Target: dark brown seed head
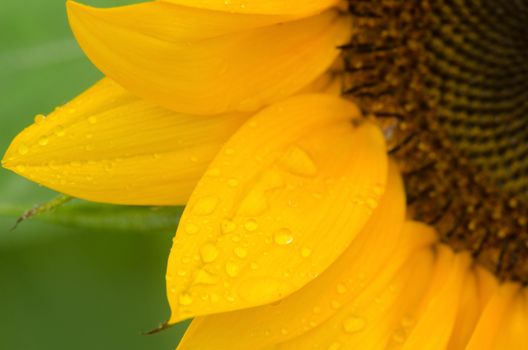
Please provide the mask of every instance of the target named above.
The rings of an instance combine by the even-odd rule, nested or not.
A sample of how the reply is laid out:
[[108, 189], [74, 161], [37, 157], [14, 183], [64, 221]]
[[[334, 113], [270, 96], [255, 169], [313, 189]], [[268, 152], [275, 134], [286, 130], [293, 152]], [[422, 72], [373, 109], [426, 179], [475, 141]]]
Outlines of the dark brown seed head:
[[528, 28], [528, 0], [349, 0], [349, 12], [353, 18], [354, 33], [349, 43], [343, 47], [343, 94], [358, 103], [365, 115], [375, 117], [384, 128], [392, 156], [398, 161], [404, 176], [409, 210], [415, 219], [434, 225], [443, 241], [455, 249], [471, 251], [476, 261], [492, 271], [501, 279], [528, 283]]

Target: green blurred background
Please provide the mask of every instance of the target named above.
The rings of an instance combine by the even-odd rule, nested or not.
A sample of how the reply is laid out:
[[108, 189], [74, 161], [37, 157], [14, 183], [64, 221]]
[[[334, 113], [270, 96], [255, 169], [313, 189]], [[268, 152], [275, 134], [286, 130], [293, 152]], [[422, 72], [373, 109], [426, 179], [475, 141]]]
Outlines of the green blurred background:
[[[77, 202], [56, 210], [54, 215], [24, 221], [14, 232], [10, 230], [19, 214], [38, 203], [51, 200], [56, 194], [2, 169], [0, 173], [0, 349], [28, 350], [37, 349], [174, 349], [185, 326], [177, 326], [154, 335], [146, 336], [141, 333], [154, 328], [170, 315], [164, 289], [165, 268], [178, 213], [161, 209], [160, 223], [149, 214], [159, 215], [160, 211], [95, 206]], [[33, 122], [34, 114], [50, 112], [55, 107], [66, 102], [102, 76], [90, 63], [76, 44], [68, 27], [63, 0], [4, 0], [0, 7], [0, 151], [4, 152], [12, 138], [22, 129]], [[130, 0], [87, 0], [83, 3], [104, 7], [135, 2]], [[126, 216], [131, 213], [135, 216], [136, 224]], [[140, 225], [154, 220], [154, 229], [149, 229], [150, 224]], [[70, 220], [69, 215], [77, 215], [80, 220]], [[121, 221], [112, 222], [114, 215]], [[106, 221], [97, 218], [106, 217]]]

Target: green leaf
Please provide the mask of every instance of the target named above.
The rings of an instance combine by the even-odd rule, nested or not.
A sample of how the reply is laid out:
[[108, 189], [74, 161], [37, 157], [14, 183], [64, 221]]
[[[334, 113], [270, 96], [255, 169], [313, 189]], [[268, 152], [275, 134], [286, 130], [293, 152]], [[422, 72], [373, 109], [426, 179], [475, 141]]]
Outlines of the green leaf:
[[146, 232], [174, 232], [182, 212], [182, 207], [129, 206], [114, 205], [94, 203], [80, 200], [76, 200], [71, 203], [66, 203], [72, 198], [64, 195], [30, 209], [19, 206], [0, 206], [0, 216], [20, 216], [15, 225], [27, 220], [40, 220], [45, 222], [75, 227], [108, 231], [117, 231], [141, 233]]

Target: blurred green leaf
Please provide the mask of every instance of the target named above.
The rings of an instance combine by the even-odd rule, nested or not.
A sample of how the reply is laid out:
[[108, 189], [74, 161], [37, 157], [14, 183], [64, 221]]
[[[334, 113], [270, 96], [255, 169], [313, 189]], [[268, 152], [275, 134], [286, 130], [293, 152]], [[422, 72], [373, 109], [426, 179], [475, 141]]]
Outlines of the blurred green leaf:
[[34, 214], [30, 213], [34, 210], [18, 206], [0, 205], [0, 216], [11, 216], [28, 217], [19, 221], [34, 220], [40, 220], [51, 223], [87, 229], [143, 233], [154, 232], [170, 232], [174, 231], [178, 224], [183, 208], [179, 207], [137, 206], [132, 206], [114, 205], [95, 203], [79, 200], [75, 200], [73, 203], [63, 204], [56, 208], [46, 208], [53, 205], [53, 201], [61, 200], [60, 196], [59, 198], [46, 203], [42, 206], [38, 206], [35, 208], [44, 208], [39, 210]]

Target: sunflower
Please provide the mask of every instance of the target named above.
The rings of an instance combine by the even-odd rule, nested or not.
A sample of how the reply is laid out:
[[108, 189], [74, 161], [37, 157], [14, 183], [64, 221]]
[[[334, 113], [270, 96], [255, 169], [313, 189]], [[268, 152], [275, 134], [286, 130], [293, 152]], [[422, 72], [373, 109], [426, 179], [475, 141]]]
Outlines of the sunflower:
[[173, 242], [166, 277], [171, 316], [163, 327], [194, 318], [178, 350], [205, 349], [528, 349], [528, 309], [527, 296], [528, 268], [526, 118], [526, 23], [528, 3], [524, 1], [461, 0], [397, 1], [390, 0], [338, 2], [329, 0], [281, 1], [243, 0], [164, 0], [102, 10], [68, 1], [69, 22], [81, 47], [106, 77], [75, 99], [46, 116], [35, 116], [35, 123], [17, 136], [4, 156], [3, 166], [52, 189], [88, 200], [121, 204], [186, 205]]

